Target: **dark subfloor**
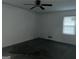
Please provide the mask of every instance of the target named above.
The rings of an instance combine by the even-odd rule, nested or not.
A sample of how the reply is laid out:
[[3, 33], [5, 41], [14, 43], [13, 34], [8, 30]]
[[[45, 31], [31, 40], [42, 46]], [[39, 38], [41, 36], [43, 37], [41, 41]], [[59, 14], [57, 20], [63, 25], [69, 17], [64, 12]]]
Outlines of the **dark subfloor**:
[[2, 49], [3, 51], [3, 56], [10, 55], [12, 56], [11, 59], [76, 59], [76, 46], [74, 45], [68, 44], [57, 42], [50, 40], [41, 38], [37, 38], [37, 39], [32, 40], [21, 43], [6, 47]]

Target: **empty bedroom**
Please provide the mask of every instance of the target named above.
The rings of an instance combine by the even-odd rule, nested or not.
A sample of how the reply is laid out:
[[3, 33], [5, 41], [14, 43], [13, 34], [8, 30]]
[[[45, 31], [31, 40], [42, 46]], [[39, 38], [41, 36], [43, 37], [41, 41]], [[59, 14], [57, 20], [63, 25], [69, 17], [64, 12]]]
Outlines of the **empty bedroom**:
[[76, 59], [76, 1], [74, 0], [2, 0], [2, 59]]

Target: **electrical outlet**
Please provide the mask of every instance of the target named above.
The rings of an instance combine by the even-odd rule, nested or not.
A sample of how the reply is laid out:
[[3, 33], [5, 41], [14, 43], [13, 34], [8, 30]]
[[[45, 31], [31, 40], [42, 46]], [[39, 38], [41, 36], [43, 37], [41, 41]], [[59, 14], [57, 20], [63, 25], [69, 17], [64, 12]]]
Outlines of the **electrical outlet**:
[[54, 38], [52, 36], [48, 36], [48, 38]]

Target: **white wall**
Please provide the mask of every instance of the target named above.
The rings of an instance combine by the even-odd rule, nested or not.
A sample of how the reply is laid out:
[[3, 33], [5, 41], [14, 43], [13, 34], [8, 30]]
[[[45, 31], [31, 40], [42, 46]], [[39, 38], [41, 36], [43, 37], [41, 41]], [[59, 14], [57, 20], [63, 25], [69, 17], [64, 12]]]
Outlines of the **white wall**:
[[63, 17], [66, 16], [70, 16], [75, 15], [75, 10], [73, 10], [69, 11], [55, 12], [45, 13], [42, 15], [40, 15], [41, 20], [40, 18], [41, 24], [39, 24], [43, 26], [41, 26], [39, 32], [40, 30], [40, 35], [39, 33], [40, 37], [44, 38], [48, 38], [48, 36], [52, 36], [54, 37], [50, 39], [53, 40], [66, 43], [75, 44], [76, 41], [75, 36], [76, 35], [65, 35], [62, 33], [63, 27]]
[[3, 17], [2, 21], [3, 25], [2, 23], [3, 27], [2, 30], [3, 28], [3, 34], [2, 32], [3, 38], [2, 36], [3, 45], [2, 43], [3, 47], [4, 47], [14, 44], [25, 41], [29, 40], [36, 37], [35, 33], [36, 35], [36, 29], [35, 31], [36, 25], [36, 14], [23, 9], [15, 7], [5, 4], [4, 3], [2, 7], [3, 11], [2, 9], [2, 17], [3, 15], [2, 19]]
[[14, 44], [25, 41], [29, 40], [33, 38], [40, 37], [44, 38], [48, 38], [48, 36], [52, 36], [54, 37], [50, 40], [54, 40], [67, 43], [75, 44], [75, 34], [74, 36], [64, 35], [62, 34], [63, 20], [63, 16], [75, 15], [75, 10], [70, 11], [54, 12], [45, 13], [41, 14], [42, 13], [36, 14], [23, 9], [15, 7], [9, 5], [3, 4], [2, 9], [3, 9], [2, 11], [3, 15], [2, 13], [3, 18], [2, 16], [3, 20], [2, 18], [3, 23], [2, 21], [3, 25], [2, 23], [3, 27], [3, 34], [2, 32], [3, 38], [2, 36], [3, 40], [3, 45], [2, 43], [3, 47], [4, 47]]

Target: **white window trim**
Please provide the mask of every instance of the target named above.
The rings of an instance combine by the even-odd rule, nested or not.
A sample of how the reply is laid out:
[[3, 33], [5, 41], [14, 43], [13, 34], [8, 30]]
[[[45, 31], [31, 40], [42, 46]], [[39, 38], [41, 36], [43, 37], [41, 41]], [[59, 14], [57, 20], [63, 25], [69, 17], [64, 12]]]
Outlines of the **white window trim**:
[[[64, 30], [61, 30], [63, 31], [61, 32], [65, 35], [76, 35], [76, 18], [75, 21], [75, 25], [74, 26], [72, 25], [70, 25], [71, 26], [72, 26], [75, 28], [74, 32], [75, 30], [74, 34], [68, 33], [64, 33]], [[77, 17], [74, 15], [70, 16], [64, 16], [63, 18], [63, 29], [65, 28], [64, 27], [65, 26], [69, 26], [68, 25], [64, 25], [64, 17], [73, 17], [73, 16]]]

